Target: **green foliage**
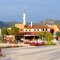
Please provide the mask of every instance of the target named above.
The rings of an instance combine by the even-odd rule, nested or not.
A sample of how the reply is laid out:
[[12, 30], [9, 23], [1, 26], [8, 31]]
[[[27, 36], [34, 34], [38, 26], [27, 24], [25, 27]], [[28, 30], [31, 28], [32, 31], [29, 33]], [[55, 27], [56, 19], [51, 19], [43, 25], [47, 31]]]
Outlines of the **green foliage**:
[[38, 34], [37, 36], [41, 39], [42, 39], [43, 35], [44, 34]]
[[2, 37], [2, 33], [0, 28], [0, 39]]
[[3, 34], [7, 35], [8, 34], [7, 29], [5, 26], [3, 29], [2, 27], [2, 34], [5, 35]]
[[7, 28], [7, 31], [10, 36], [11, 34], [12, 36], [13, 32], [11, 28]]
[[8, 35], [14, 35], [18, 33], [19, 32], [19, 28], [13, 27], [9, 27], [11, 28], [2, 28], [2, 34], [5, 35], [3, 34]]
[[15, 27], [12, 27], [13, 34], [15, 34], [19, 33], [19, 28]]
[[52, 34], [48, 32], [44, 32], [44, 38], [48, 43], [49, 44], [53, 38], [53, 35]]
[[0, 42], [2, 42], [2, 33], [0, 28]]
[[13, 27], [9, 28], [7, 28], [7, 31], [9, 35], [14, 35], [18, 33], [19, 32], [19, 28]]
[[56, 36], [60, 36], [60, 32], [56, 32]]

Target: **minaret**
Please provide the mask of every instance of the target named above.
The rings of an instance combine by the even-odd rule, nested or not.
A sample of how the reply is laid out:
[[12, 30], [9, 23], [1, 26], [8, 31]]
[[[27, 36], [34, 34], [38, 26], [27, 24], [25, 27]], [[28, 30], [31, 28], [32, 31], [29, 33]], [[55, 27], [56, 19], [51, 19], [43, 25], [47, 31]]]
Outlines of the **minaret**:
[[24, 9], [23, 18], [23, 24], [26, 25], [26, 13]]
[[32, 20], [31, 22], [31, 28], [32, 26]]

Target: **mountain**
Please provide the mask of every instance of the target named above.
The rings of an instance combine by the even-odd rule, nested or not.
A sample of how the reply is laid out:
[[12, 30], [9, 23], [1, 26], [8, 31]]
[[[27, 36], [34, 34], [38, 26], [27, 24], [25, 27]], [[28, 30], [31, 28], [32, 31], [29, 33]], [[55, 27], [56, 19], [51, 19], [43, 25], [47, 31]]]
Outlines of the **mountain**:
[[0, 28], [7, 27], [13, 26], [17, 23], [19, 22], [14, 21], [10, 22], [6, 22], [0, 21]]
[[[33, 23], [33, 25], [44, 25], [48, 24], [53, 25], [53, 24], [60, 25], [60, 20], [47, 19], [39, 22]], [[14, 21], [8, 22], [6, 22], [0, 21], [0, 28], [13, 26], [17, 23], [21, 23], [19, 22]], [[30, 25], [30, 23], [27, 23], [27, 25]]]
[[56, 20], [48, 19], [46, 20], [45, 20], [35, 23], [35, 25], [44, 25], [48, 24], [53, 25], [53, 24], [60, 25], [60, 20]]
[[0, 21], [0, 28], [7, 26], [6, 25], [6, 23], [2, 21]]
[[7, 27], [14, 26], [15, 26], [16, 23], [20, 23], [19, 22], [13, 21], [5, 23], [7, 24]]

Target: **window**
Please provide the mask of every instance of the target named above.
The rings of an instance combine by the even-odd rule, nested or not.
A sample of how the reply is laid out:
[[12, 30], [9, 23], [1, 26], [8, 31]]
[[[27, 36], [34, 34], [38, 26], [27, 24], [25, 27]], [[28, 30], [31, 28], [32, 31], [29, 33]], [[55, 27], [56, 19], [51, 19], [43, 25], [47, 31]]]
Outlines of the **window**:
[[39, 32], [39, 29], [38, 30]]
[[22, 31], [22, 29], [19, 30]]
[[44, 32], [44, 29], [43, 30]]
[[36, 29], [33, 30], [36, 31]]
[[27, 31], [27, 30], [26, 29], [26, 31]]
[[29, 29], [29, 31], [30, 31], [30, 30]]
[[47, 27], [46, 30], [47, 32]]

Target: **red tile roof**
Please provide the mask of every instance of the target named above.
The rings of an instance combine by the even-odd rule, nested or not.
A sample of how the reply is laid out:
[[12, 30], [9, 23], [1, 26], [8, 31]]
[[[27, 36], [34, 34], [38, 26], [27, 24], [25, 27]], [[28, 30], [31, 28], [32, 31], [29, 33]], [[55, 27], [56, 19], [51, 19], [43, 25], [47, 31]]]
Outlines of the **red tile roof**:
[[57, 25], [58, 28], [60, 28], [60, 25]]
[[[40, 29], [41, 27], [41, 29], [45, 28], [49, 28], [49, 27], [45, 25], [46, 26], [42, 25], [33, 25], [35, 26], [30, 27], [32, 26], [25, 26], [25, 28], [32, 29], [36, 29], [34, 28]], [[57, 25], [58, 28], [60, 28], [60, 25]]]
[[40, 29], [46, 28], [50, 28], [47, 26], [40, 26], [42, 25], [38, 26], [34, 25], [35, 26], [30, 27], [32, 26], [25, 26], [25, 28], [32, 29], [36, 29], [36, 28], [38, 29], [42, 28]]

